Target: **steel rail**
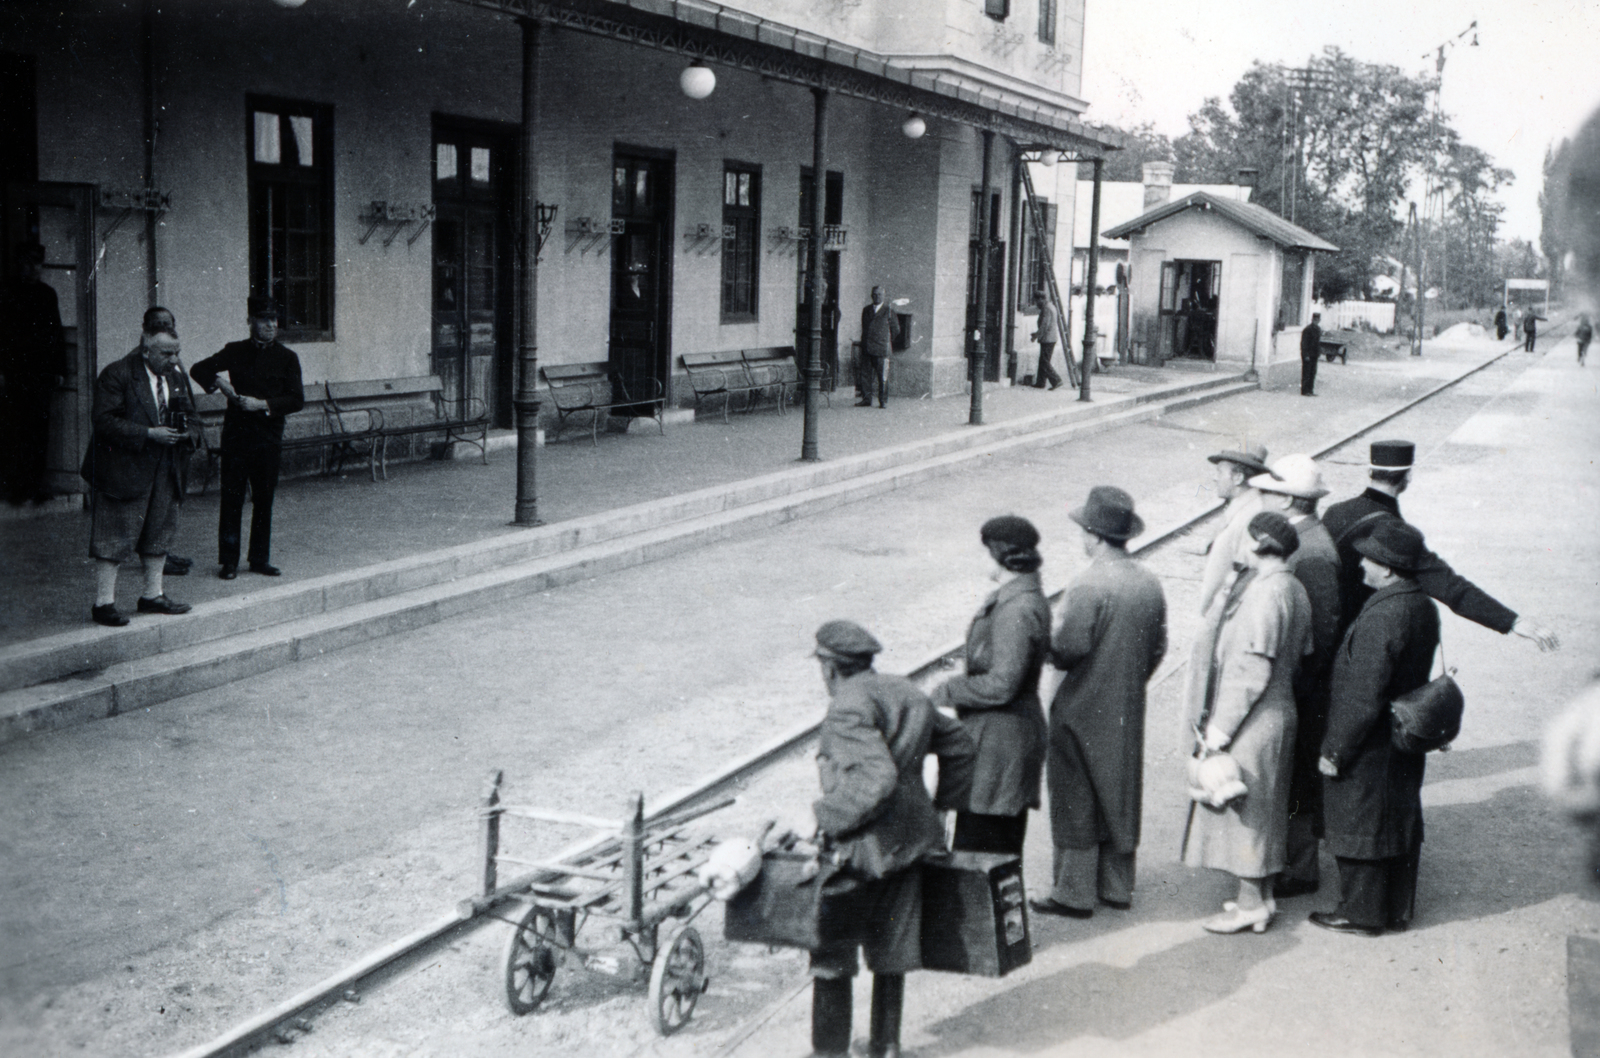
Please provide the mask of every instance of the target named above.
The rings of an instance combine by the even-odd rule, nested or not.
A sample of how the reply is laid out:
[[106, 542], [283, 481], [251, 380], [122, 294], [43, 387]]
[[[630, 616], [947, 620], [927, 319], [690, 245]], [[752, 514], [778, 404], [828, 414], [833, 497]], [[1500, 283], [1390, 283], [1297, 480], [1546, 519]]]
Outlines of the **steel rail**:
[[[410, 934], [373, 951], [343, 969], [201, 1045], [176, 1053], [172, 1058], [216, 1058], [256, 1045], [286, 1021], [331, 1001], [364, 978], [444, 938], [466, 933], [500, 918], [490, 913], [501, 903], [515, 898], [534, 882], [554, 876], [552, 871], [541, 870], [511, 880], [486, 896], [465, 900], [455, 909]], [[820, 720], [804, 722], [653, 803], [644, 820], [647, 824], [704, 801], [734, 783], [744, 781], [810, 743], [819, 730]], [[1321, 458], [1495, 364], [1522, 347], [1520, 338], [1514, 345], [1311, 453]], [[1146, 554], [1216, 514], [1225, 504], [1215, 500], [1200, 511], [1148, 533], [1145, 542], [1129, 551], [1134, 556]], [[963, 640], [945, 648], [906, 675], [915, 682], [925, 679], [959, 657], [966, 646]], [[576, 842], [553, 857], [557, 863], [592, 855], [615, 837], [607, 836]], [[1151, 679], [1168, 678], [1183, 662], [1178, 661]], [[1064, 588], [1048, 596], [1053, 604], [1064, 594]]]

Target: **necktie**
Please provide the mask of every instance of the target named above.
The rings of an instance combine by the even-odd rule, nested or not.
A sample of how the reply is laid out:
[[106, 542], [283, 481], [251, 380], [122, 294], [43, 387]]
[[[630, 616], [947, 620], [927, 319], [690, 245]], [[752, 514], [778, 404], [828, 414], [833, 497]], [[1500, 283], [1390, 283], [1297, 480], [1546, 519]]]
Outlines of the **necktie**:
[[169, 407], [166, 395], [166, 387], [162, 376], [156, 375], [156, 389], [159, 426], [170, 426]]

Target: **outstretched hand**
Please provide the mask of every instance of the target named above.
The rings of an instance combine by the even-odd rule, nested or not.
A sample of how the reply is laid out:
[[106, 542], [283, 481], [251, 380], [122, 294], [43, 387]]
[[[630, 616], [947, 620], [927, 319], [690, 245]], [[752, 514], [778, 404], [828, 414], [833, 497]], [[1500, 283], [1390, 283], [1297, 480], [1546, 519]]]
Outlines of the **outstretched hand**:
[[1541, 652], [1548, 652], [1558, 650], [1560, 645], [1558, 637], [1554, 631], [1522, 615], [1516, 619], [1510, 631], [1514, 634], [1532, 641], [1537, 645]]

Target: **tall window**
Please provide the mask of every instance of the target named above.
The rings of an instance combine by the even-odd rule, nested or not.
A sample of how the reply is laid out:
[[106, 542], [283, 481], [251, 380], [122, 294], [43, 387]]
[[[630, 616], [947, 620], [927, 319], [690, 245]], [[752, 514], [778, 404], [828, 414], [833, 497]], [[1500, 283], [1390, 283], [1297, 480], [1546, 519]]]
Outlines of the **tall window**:
[[1022, 226], [1021, 281], [1018, 287], [1019, 309], [1030, 309], [1034, 304], [1038, 294], [1048, 294], [1046, 262], [1053, 262], [1057, 222], [1057, 206], [1041, 198], [1036, 198], [1040, 222], [1044, 235], [1043, 244], [1037, 239], [1025, 205]]
[[250, 288], [253, 293], [270, 295], [279, 303], [281, 335], [288, 340], [329, 340], [333, 339], [332, 224], [332, 108], [327, 105], [261, 97], [247, 98]]
[[721, 314], [723, 323], [749, 322], [757, 319], [758, 243], [760, 220], [760, 166], [730, 162], [725, 164], [724, 181]]
[[1039, 15], [1038, 38], [1041, 42], [1051, 45], [1056, 43], [1057, 4], [1055, 0], [1039, 0]]
[[1009, 14], [1009, 0], [984, 0], [985, 13], [988, 17], [998, 20], [1005, 20]]

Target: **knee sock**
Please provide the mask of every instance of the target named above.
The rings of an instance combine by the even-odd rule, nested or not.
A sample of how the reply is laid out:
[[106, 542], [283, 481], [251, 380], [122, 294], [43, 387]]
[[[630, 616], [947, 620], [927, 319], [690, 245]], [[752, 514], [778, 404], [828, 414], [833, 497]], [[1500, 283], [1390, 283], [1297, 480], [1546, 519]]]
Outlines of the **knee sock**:
[[96, 559], [96, 589], [95, 606], [111, 605], [115, 600], [115, 587], [119, 566], [118, 562]]
[[143, 598], [152, 599], [160, 597], [163, 593], [163, 578], [166, 555], [162, 554], [157, 556], [141, 555], [143, 570], [144, 588], [141, 594]]

